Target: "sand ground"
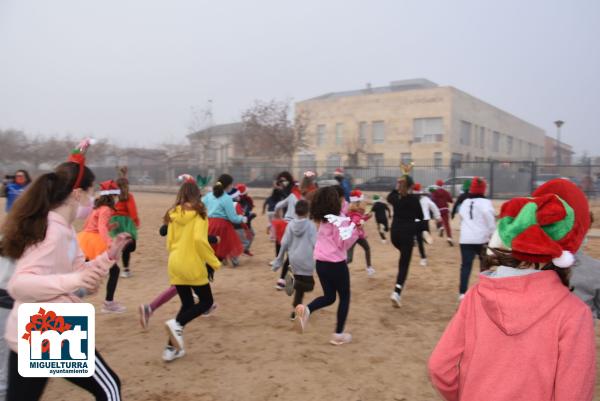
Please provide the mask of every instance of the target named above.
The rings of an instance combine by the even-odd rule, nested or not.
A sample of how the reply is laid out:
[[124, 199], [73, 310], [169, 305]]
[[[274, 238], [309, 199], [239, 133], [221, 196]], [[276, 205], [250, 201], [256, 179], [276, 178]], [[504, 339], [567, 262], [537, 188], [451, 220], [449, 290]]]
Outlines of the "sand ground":
[[[164, 240], [158, 233], [162, 215], [173, 200], [173, 195], [138, 193], [137, 197], [142, 223], [137, 251], [132, 257], [133, 277], [119, 280], [116, 298], [127, 306], [127, 312], [120, 315], [97, 314], [97, 348], [122, 379], [123, 400], [230, 401], [279, 400], [425, 401], [438, 399], [427, 378], [426, 360], [456, 308], [460, 257], [458, 247], [452, 248], [438, 238], [428, 249], [429, 267], [420, 267], [418, 255], [413, 258], [401, 309], [394, 309], [388, 298], [393, 288], [397, 269], [398, 252], [389, 244], [381, 244], [371, 222], [368, 229], [376, 276], [367, 278], [362, 250], [357, 248], [351, 271], [352, 297], [347, 329], [353, 336], [353, 343], [340, 347], [331, 346], [327, 341], [334, 328], [336, 306], [314, 313], [306, 334], [298, 335], [288, 318], [292, 299], [272, 287], [277, 277], [266, 264], [273, 258], [274, 246], [265, 235], [266, 217], [260, 216], [256, 219], [257, 239], [253, 247], [255, 257], [244, 257], [240, 268], [225, 267], [217, 272], [212, 288], [219, 309], [213, 316], [192, 321], [185, 329], [186, 357], [171, 363], [164, 363], [160, 358], [167, 337], [162, 322], [175, 316], [180, 304], [177, 298], [166, 304], [152, 316], [149, 330], [143, 332], [138, 322], [137, 305], [150, 300], [168, 286]], [[86, 393], [60, 379], [52, 379], [43, 400], [91, 400]], [[586, 248], [591, 255], [600, 258], [600, 239], [591, 239]], [[89, 299], [99, 311], [104, 291]], [[323, 293], [317, 283], [315, 291], [307, 296], [308, 300]], [[476, 282], [476, 264], [471, 282]]]

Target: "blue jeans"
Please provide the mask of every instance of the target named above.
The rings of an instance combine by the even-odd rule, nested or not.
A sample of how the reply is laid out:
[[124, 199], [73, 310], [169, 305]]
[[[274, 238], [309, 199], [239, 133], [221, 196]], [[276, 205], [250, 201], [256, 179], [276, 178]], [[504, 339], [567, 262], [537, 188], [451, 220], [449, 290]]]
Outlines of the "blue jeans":
[[472, 269], [473, 262], [475, 257], [479, 257], [481, 264], [481, 254], [484, 244], [460, 244], [461, 258], [462, 258], [460, 274], [460, 282], [459, 293], [463, 294], [467, 292], [469, 279]]

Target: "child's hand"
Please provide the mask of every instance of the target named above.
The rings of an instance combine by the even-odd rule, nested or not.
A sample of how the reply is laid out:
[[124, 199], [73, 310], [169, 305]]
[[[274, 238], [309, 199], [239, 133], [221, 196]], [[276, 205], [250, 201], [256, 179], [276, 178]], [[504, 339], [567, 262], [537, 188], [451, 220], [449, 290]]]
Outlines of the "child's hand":
[[86, 289], [89, 293], [96, 292], [104, 276], [100, 269], [92, 268], [86, 268], [76, 273], [80, 275], [79, 279], [80, 279], [79, 287]]

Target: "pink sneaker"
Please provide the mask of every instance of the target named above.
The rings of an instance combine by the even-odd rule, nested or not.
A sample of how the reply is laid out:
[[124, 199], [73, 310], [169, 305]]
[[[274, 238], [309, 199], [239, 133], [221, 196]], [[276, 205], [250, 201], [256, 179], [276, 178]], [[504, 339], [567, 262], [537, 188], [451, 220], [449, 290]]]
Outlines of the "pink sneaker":
[[149, 320], [152, 314], [152, 310], [149, 304], [142, 304], [138, 307], [138, 311], [140, 316], [140, 325], [141, 323], [143, 329], [147, 329], [148, 327]]
[[104, 301], [103, 306], [101, 310], [104, 313], [123, 313], [126, 311], [126, 307], [115, 301]]
[[295, 312], [296, 322], [297, 322], [300, 333], [302, 333], [305, 331], [310, 315], [310, 310], [305, 306], [301, 304], [300, 304], [296, 306]]
[[341, 345], [349, 343], [352, 341], [352, 337], [350, 333], [334, 333], [331, 338], [330, 343], [333, 345]]

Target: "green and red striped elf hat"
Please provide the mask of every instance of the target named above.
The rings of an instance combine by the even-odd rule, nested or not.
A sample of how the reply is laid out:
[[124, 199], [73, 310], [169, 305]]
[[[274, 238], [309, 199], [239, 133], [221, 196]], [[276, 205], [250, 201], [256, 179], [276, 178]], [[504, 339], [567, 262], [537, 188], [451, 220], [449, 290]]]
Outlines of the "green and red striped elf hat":
[[552, 262], [555, 266], [565, 268], [571, 267], [575, 260], [573, 254], [579, 249], [590, 226], [590, 218], [588, 201], [583, 192], [571, 181], [564, 179], [554, 179], [542, 185], [534, 192], [530, 198], [515, 198], [505, 202], [502, 206], [496, 231], [489, 242], [489, 248], [510, 249], [513, 257], [522, 261], [537, 263], [547, 263]]

